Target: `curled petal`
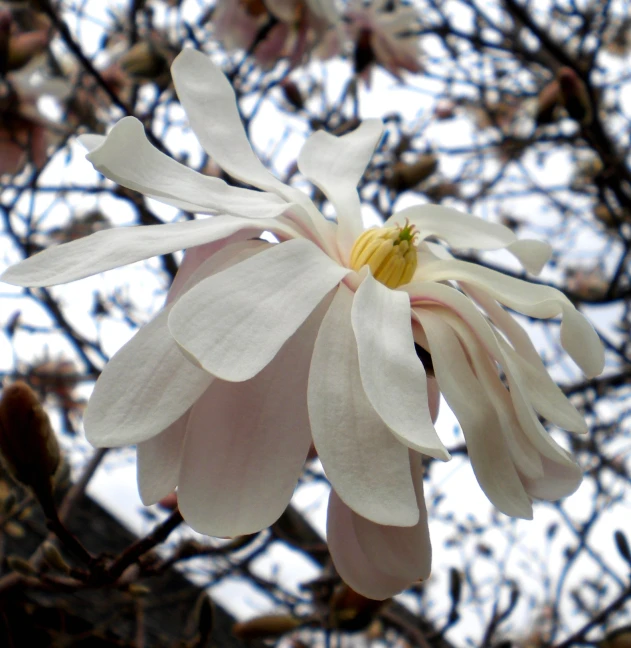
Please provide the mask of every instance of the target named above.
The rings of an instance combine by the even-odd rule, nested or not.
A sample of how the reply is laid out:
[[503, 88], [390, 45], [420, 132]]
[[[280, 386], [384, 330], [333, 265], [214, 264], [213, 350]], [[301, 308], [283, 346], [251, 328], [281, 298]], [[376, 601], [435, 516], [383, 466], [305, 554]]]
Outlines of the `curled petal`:
[[308, 401], [313, 440], [328, 479], [344, 502], [360, 515], [378, 524], [401, 526], [413, 526], [418, 523], [419, 513], [411, 475], [407, 448], [397, 441], [381, 418], [374, 410], [364, 392], [360, 375], [356, 344], [351, 322], [352, 293], [345, 285], [341, 284], [323, 321], [315, 345], [311, 366], [308, 390]]
[[134, 117], [125, 117], [117, 123], [106, 137], [91, 135], [83, 136], [80, 140], [89, 150], [87, 158], [99, 172], [121, 185], [186, 211], [201, 213], [226, 213], [254, 219], [275, 217], [290, 207], [287, 202], [275, 195], [234, 187], [217, 178], [203, 175], [179, 163], [158, 150], [147, 139], [142, 123]]
[[409, 295], [404, 292], [389, 289], [369, 274], [357, 290], [352, 306], [351, 319], [356, 340], [362, 384], [370, 403], [399, 440], [410, 448], [427, 455], [447, 461], [450, 455], [436, 434], [428, 407], [427, 380], [423, 366], [416, 356], [412, 332]]

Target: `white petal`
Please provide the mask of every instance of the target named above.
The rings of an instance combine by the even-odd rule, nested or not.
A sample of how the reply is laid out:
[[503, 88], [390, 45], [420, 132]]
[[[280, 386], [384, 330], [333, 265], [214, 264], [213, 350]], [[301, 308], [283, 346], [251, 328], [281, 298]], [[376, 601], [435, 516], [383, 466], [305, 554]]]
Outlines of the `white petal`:
[[397, 441], [370, 404], [362, 387], [355, 339], [351, 324], [352, 292], [342, 283], [323, 321], [315, 345], [309, 378], [308, 401], [313, 440], [327, 477], [345, 503], [360, 515], [379, 524], [402, 526], [414, 526], [418, 521], [419, 514], [409, 465], [408, 450]]
[[288, 208], [287, 202], [274, 195], [230, 186], [218, 178], [203, 175], [183, 165], [161, 152], [148, 141], [142, 123], [134, 117], [125, 117], [117, 123], [107, 136], [97, 141], [93, 135], [80, 140], [90, 151], [86, 157], [99, 172], [115, 182], [143, 194], [190, 212], [209, 213], [221, 212], [251, 218], [265, 218], [277, 216]]
[[273, 359], [280, 348], [305, 320], [321, 300], [349, 271], [335, 263], [312, 243], [304, 240], [293, 240], [275, 245], [251, 258], [199, 283], [175, 303], [169, 322], [169, 329], [179, 344], [209, 372], [223, 380], [244, 381], [254, 376]]
[[535, 409], [546, 419], [565, 430], [587, 433], [587, 426], [584, 419], [551, 378], [527, 333], [517, 321], [482, 290], [465, 284], [464, 288], [484, 309], [495, 326], [504, 333], [512, 345], [513, 350], [498, 336], [498, 341], [503, 353], [508, 355], [516, 364], [522, 375], [524, 385]]
[[506, 248], [517, 258], [528, 271], [538, 274], [551, 255], [551, 248], [549, 244], [541, 241], [531, 240], [518, 241], [516, 235], [507, 227], [464, 213], [452, 208], [435, 205], [421, 205], [409, 207], [395, 214], [388, 219], [386, 226], [396, 223], [401, 224], [407, 219], [419, 229], [421, 241], [431, 236], [435, 236], [445, 241], [450, 247], [463, 249], [494, 250]]
[[0, 278], [7, 283], [26, 286], [49, 286], [73, 281], [145, 259], [229, 237], [239, 230], [252, 228], [252, 222], [231, 216], [220, 216], [211, 218], [160, 225], [129, 227], [123, 227], [101, 231], [81, 239], [50, 248], [7, 269]]
[[140, 497], [146, 506], [154, 504], [174, 491], [178, 482], [181, 456], [183, 451], [189, 410], [167, 428], [158, 435], [138, 444], [137, 449], [137, 478]]
[[575, 492], [581, 484], [583, 476], [583, 471], [576, 463], [568, 464], [559, 464], [543, 457], [544, 477], [535, 480], [526, 478], [523, 479], [524, 486], [529, 494], [534, 498], [549, 501], [555, 501], [571, 494]]
[[272, 175], [255, 155], [249, 143], [242, 123], [233, 89], [226, 77], [207, 55], [192, 49], [184, 49], [174, 60], [171, 70], [174, 84], [180, 101], [187, 115], [192, 128], [204, 149], [222, 169], [235, 178], [253, 186], [286, 197], [289, 188]]
[[457, 337], [446, 323], [442, 322], [440, 317], [426, 310], [418, 308], [414, 310], [428, 338], [436, 375], [442, 394], [458, 419], [463, 430], [472, 467], [477, 479], [488, 498], [499, 510], [508, 515], [528, 519], [532, 519], [532, 506], [516, 471], [494, 409], [471, 369]]
[[412, 468], [419, 511], [419, 522], [413, 527], [399, 527], [378, 525], [354, 513], [352, 515], [356, 538], [363, 552], [370, 562], [379, 568], [379, 570], [396, 577], [418, 580], [425, 580], [430, 576], [432, 551], [430, 540], [426, 505], [424, 501], [422, 459], [417, 453], [412, 453]]
[[371, 404], [400, 442], [421, 453], [444, 460], [449, 460], [450, 456], [435, 431], [429, 411], [426, 373], [415, 352], [412, 331], [409, 295], [404, 292], [392, 290], [376, 280], [369, 274], [357, 290], [353, 301], [351, 319], [356, 339], [362, 385]]
[[153, 437], [179, 418], [197, 399], [206, 389], [212, 380], [212, 376], [195, 366], [186, 359], [169, 333], [167, 323], [169, 308], [160, 312], [154, 320], [139, 330], [134, 337], [113, 356], [97, 381], [86, 411], [84, 421], [86, 435], [90, 443], [98, 447], [111, 447], [136, 444]]
[[365, 555], [358, 542], [353, 522], [354, 512], [344, 504], [332, 488], [330, 495], [327, 514], [327, 541], [333, 562], [341, 578], [354, 590], [365, 597], [377, 600], [384, 600], [401, 592], [412, 584], [413, 576], [403, 578], [392, 576], [382, 571], [371, 561]]
[[231, 383], [217, 380], [191, 411], [186, 444], [181, 466], [178, 494], [179, 507], [187, 523], [199, 532], [216, 536], [233, 536], [257, 532], [273, 523], [287, 506], [303, 467], [311, 442], [306, 393], [310, 360], [316, 335], [328, 302], [324, 302], [282, 348], [274, 360], [254, 378], [242, 383]]
[[347, 263], [353, 243], [363, 230], [359, 196], [356, 188], [382, 135], [383, 123], [375, 118], [361, 122], [359, 127], [350, 133], [341, 137], [337, 137], [323, 131], [318, 131], [309, 137], [301, 150], [298, 160], [299, 170], [315, 185], [321, 189], [335, 208], [338, 225], [338, 243], [345, 254], [343, 258]]
[[601, 373], [604, 366], [604, 348], [595, 330], [582, 314], [578, 312], [567, 298], [559, 291], [551, 287], [529, 283], [471, 263], [455, 260], [440, 261], [425, 265], [415, 274], [415, 280], [440, 282], [450, 280], [467, 282], [481, 288], [499, 302], [525, 315], [546, 319], [562, 314], [561, 341], [563, 346], [587, 376], [592, 377]]

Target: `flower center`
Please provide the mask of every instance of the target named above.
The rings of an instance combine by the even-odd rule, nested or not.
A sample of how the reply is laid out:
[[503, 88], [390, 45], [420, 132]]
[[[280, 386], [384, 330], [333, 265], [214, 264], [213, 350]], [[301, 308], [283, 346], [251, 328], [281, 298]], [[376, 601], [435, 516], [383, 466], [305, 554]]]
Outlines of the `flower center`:
[[374, 277], [389, 288], [395, 288], [408, 283], [412, 278], [417, 266], [417, 251], [414, 242], [417, 233], [414, 226], [406, 220], [406, 225], [402, 226], [374, 228], [364, 231], [357, 239], [351, 251], [350, 266], [353, 270], [358, 271], [365, 265], [369, 266]]

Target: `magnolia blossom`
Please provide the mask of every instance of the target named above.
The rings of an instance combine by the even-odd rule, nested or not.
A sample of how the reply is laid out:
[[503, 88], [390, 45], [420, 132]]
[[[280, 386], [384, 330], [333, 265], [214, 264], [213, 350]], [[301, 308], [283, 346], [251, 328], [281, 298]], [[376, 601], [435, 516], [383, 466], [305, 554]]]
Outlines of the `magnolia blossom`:
[[[219, 0], [213, 13], [214, 34], [227, 50], [242, 49], [249, 51], [252, 47], [258, 63], [264, 67], [272, 67], [280, 58], [287, 57], [292, 67], [300, 63], [306, 54], [316, 48], [320, 57], [333, 56], [338, 41], [335, 37], [331, 38], [328, 32], [335, 33], [334, 27], [339, 21], [334, 0], [255, 0]], [[323, 39], [328, 44], [323, 47]]]
[[[91, 164], [113, 181], [187, 211], [220, 216], [170, 224], [112, 229], [47, 250], [5, 271], [2, 280], [18, 285], [39, 286], [63, 283], [157, 255], [188, 249], [162, 311], [113, 357], [98, 380], [84, 419], [87, 438], [96, 446], [138, 445], [138, 484], [144, 503], [155, 503], [177, 487], [179, 505], [186, 522], [202, 533], [224, 537], [253, 533], [274, 522], [288, 504], [313, 441], [331, 486], [327, 535], [333, 559], [341, 576], [357, 591], [371, 598], [384, 599], [429, 576], [431, 553], [422, 481], [422, 455], [448, 461], [450, 455], [433, 428], [439, 388], [461, 423], [475, 476], [491, 502], [506, 515], [531, 519], [533, 499], [557, 499], [577, 489], [582, 470], [542, 427], [538, 414], [564, 429], [585, 432], [585, 422], [550, 378], [524, 329], [501, 306], [538, 318], [561, 317], [561, 343], [588, 377], [601, 372], [604, 352], [594, 329], [562, 293], [453, 258], [447, 249], [508, 250], [529, 270], [537, 273], [551, 252], [547, 243], [517, 239], [510, 229], [443, 207], [419, 204], [391, 216], [382, 228], [364, 229], [356, 187], [382, 134], [382, 122], [370, 119], [342, 138], [318, 131], [306, 141], [298, 158], [299, 170], [332, 202], [338, 221], [327, 220], [304, 193], [279, 181], [256, 158], [246, 138], [230, 83], [206, 56], [185, 49], [171, 66], [174, 83], [191, 125], [208, 154], [233, 178], [259, 190], [234, 187], [186, 168], [151, 146], [138, 119], [124, 117], [107, 136], [82, 136]], [[415, 351], [415, 342], [431, 355], [435, 377], [428, 376]], [[277, 243], [260, 240], [263, 231], [274, 233]]]
[[403, 5], [397, 0], [375, 0], [367, 4], [362, 0], [351, 0], [345, 13], [346, 29], [350, 42], [354, 44], [355, 70], [369, 84], [373, 62], [379, 65], [400, 80], [403, 69], [416, 74], [422, 70], [419, 36], [413, 33], [419, 26], [417, 10], [409, 5]]

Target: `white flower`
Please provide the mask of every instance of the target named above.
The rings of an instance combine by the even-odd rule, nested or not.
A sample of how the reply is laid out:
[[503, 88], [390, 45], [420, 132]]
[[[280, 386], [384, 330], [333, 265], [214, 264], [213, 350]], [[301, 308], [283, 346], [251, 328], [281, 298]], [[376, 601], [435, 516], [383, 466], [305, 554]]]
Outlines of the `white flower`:
[[[567, 430], [586, 431], [585, 422], [549, 377], [527, 334], [499, 304], [538, 318], [562, 317], [561, 343], [589, 377], [601, 372], [604, 351], [592, 327], [561, 293], [452, 258], [443, 246], [426, 241], [433, 236], [455, 249], [510, 250], [529, 270], [537, 272], [550, 255], [547, 243], [517, 240], [509, 229], [445, 208], [423, 204], [393, 215], [382, 228], [364, 231], [356, 187], [383, 132], [379, 120], [370, 120], [340, 139], [318, 131], [306, 141], [297, 162], [302, 173], [324, 192], [336, 210], [337, 224], [324, 218], [305, 194], [278, 181], [254, 155], [246, 138], [229, 82], [205, 55], [185, 49], [172, 65], [175, 86], [193, 129], [210, 156], [231, 176], [263, 191], [240, 189], [186, 168], [152, 147], [137, 119], [123, 118], [107, 136], [83, 136], [94, 167], [118, 183], [188, 211], [223, 215], [185, 222], [109, 230], [45, 251], [5, 271], [3, 281], [27, 286], [60, 284], [160, 254], [188, 248], [163, 310], [111, 359], [97, 383], [85, 417], [86, 437], [97, 446], [138, 445], [138, 481], [144, 502], [155, 502], [177, 487], [182, 516], [198, 531], [219, 537], [252, 533], [274, 522], [289, 502], [312, 440], [332, 485], [328, 529], [332, 557], [342, 577], [357, 591], [372, 598], [385, 598], [428, 576], [431, 552], [422, 492], [421, 455], [450, 459], [432, 424], [438, 392], [415, 353], [414, 341], [430, 352], [439, 388], [461, 423], [476, 477], [490, 500], [505, 514], [530, 519], [532, 498], [557, 499], [575, 490], [582, 471], [544, 430], [536, 413]], [[274, 232], [280, 243], [272, 244], [257, 239], [262, 231]], [[500, 379], [500, 367], [511, 390]]]
[[414, 7], [400, 3], [399, 0], [374, 0], [368, 3], [363, 0], [351, 0], [345, 12], [346, 29], [348, 38], [353, 45], [356, 71], [370, 84], [372, 64], [377, 63], [400, 80], [402, 70], [418, 73], [423, 70], [419, 37], [414, 31], [420, 28], [417, 11]]

